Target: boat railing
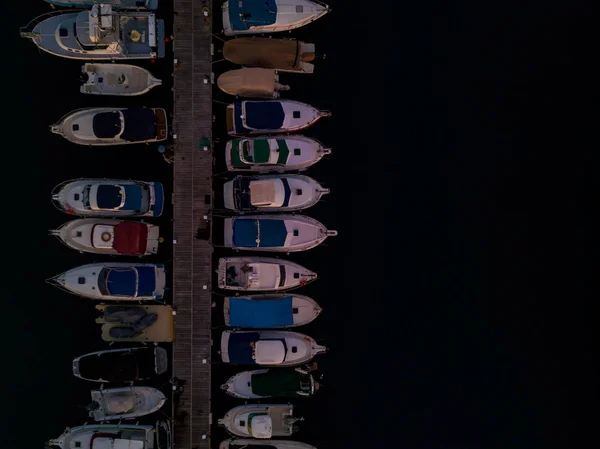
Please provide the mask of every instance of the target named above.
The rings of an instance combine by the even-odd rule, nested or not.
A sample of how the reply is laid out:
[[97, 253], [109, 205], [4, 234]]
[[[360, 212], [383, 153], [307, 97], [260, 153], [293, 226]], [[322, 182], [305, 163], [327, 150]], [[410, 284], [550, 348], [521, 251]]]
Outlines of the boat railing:
[[81, 8], [79, 9], [73, 9], [68, 11], [60, 10], [50, 11], [41, 15], [37, 16], [24, 26], [19, 29], [22, 38], [27, 38], [38, 37], [32, 33], [33, 29], [40, 23], [49, 18], [60, 15], [78, 13], [85, 10]]
[[61, 123], [69, 116], [75, 113], [86, 110], [91, 109], [89, 108], [80, 108], [78, 109], [72, 110], [65, 114], [57, 121], [56, 121], [54, 125], [50, 125], [51, 129], [54, 126], [56, 126]]

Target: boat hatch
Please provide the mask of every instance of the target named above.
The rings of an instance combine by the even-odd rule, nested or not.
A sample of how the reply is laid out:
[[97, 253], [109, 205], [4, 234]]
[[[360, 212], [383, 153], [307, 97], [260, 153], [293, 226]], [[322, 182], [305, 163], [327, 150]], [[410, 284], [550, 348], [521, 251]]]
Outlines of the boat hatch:
[[286, 354], [286, 348], [283, 340], [260, 340], [255, 343], [254, 357], [257, 364], [279, 364], [284, 362]]

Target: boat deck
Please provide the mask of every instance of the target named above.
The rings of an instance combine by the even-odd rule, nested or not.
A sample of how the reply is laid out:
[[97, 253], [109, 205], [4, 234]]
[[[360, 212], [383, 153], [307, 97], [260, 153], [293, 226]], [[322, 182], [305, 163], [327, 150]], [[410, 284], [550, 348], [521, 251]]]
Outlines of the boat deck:
[[[174, 447], [185, 449], [210, 449], [211, 403], [211, 299], [212, 248], [208, 240], [196, 237], [211, 229], [206, 220], [212, 200], [212, 86], [210, 79], [212, 68], [211, 46], [212, 42], [212, 2], [206, 1], [174, 0], [174, 106], [173, 129], [174, 136], [173, 245], [173, 303], [176, 314], [174, 318], [173, 376], [184, 381], [183, 390], [173, 408], [174, 425], [173, 434]], [[203, 8], [208, 8], [209, 16], [205, 18]]]

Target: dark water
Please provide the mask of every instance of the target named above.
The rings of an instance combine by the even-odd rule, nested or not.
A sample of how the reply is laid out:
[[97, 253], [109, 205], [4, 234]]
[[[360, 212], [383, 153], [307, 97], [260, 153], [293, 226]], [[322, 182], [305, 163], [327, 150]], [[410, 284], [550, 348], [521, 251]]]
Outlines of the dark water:
[[[385, 2], [377, 4], [332, 1], [333, 13], [293, 35], [313, 43], [327, 59], [318, 62], [314, 76], [282, 74], [282, 81], [293, 87], [287, 96], [334, 112], [305, 133], [334, 148], [332, 156], [307, 172], [333, 191], [323, 202], [306, 212], [341, 234], [314, 250], [289, 257], [319, 272], [321, 279], [302, 290], [325, 307], [321, 318], [301, 330], [329, 346], [331, 352], [317, 359], [325, 374], [323, 391], [312, 400], [297, 401], [298, 413], [306, 418], [296, 439], [327, 448], [395, 447], [460, 449], [487, 448], [577, 447], [592, 435], [596, 413], [586, 411], [597, 395], [597, 359], [592, 348], [592, 308], [585, 262], [591, 234], [585, 224], [591, 204], [591, 139], [597, 120], [592, 121], [591, 66], [598, 51], [591, 49], [593, 25], [589, 9], [576, 2]], [[18, 27], [49, 8], [42, 0], [6, 2], [4, 29], [4, 142], [3, 279], [0, 299], [4, 307], [4, 354], [2, 360], [2, 444], [9, 449], [40, 447], [47, 438], [57, 436], [65, 426], [84, 423], [91, 384], [72, 377], [72, 357], [106, 347], [95, 324], [93, 304], [47, 286], [43, 279], [95, 258], [68, 250], [46, 234], [69, 218], [50, 205], [49, 192], [60, 181], [80, 177], [121, 177], [165, 182], [170, 194], [171, 170], [153, 146], [90, 149], [73, 145], [46, 130], [66, 112], [85, 106], [142, 104], [170, 108], [171, 53], [162, 61], [144, 64], [167, 83], [139, 99], [96, 98], [79, 94], [78, 79], [81, 63], [43, 54], [18, 35]], [[239, 403], [216, 389], [213, 396], [215, 419]], [[236, 370], [224, 365], [214, 365], [215, 388]], [[216, 136], [223, 140], [223, 106], [215, 104]], [[169, 243], [171, 212], [158, 220]], [[172, 249], [166, 244], [154, 261], [170, 261]], [[215, 445], [227, 435], [220, 429], [212, 429]], [[221, 62], [213, 69], [217, 74], [232, 67]], [[167, 19], [169, 2], [163, 0], [162, 15]], [[226, 95], [214, 93], [218, 101], [229, 101]]]

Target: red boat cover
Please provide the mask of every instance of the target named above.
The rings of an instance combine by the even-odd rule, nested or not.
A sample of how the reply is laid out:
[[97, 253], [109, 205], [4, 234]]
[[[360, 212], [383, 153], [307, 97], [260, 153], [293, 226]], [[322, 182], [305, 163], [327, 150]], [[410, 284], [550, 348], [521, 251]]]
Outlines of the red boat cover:
[[115, 226], [113, 247], [118, 253], [122, 254], [141, 255], [145, 254], [147, 246], [148, 231], [148, 227], [146, 224], [133, 222], [123, 222]]

